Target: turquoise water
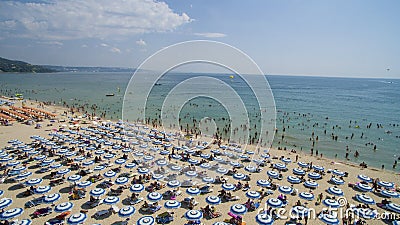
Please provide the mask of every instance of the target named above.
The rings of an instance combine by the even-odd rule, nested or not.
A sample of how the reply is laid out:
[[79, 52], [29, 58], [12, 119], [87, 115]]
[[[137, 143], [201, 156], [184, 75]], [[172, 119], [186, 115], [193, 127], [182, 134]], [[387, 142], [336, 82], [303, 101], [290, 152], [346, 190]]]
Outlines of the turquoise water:
[[[311, 148], [329, 157], [334, 158], [336, 154], [339, 159], [343, 159], [346, 152], [346, 145], [351, 150], [349, 157], [351, 161], [359, 162], [366, 161], [370, 166], [380, 167], [383, 163], [387, 169], [391, 169], [393, 163], [400, 155], [400, 118], [400, 80], [340, 78], [305, 77], [281, 76], [267, 76], [275, 98], [277, 113], [277, 125], [278, 130], [273, 143], [273, 147], [301, 150], [309, 154]], [[57, 73], [55, 74], [0, 74], [0, 91], [2, 95], [12, 95], [16, 93], [21, 93], [28, 99], [53, 102], [60, 105], [71, 106], [86, 106], [80, 112], [91, 112], [95, 110], [98, 115], [102, 114], [111, 119], [121, 118], [121, 110], [124, 93], [131, 75], [127, 73]], [[183, 106], [181, 113], [183, 127], [194, 118], [212, 117], [216, 122], [218, 127], [225, 127], [223, 118], [229, 115], [218, 102], [205, 98], [198, 98], [192, 100]], [[149, 98], [149, 102], [147, 106], [153, 117], [158, 116], [157, 109], [168, 90], [181, 80], [195, 75], [178, 75], [170, 74], [159, 81], [160, 85], [154, 87]], [[229, 77], [218, 75], [209, 75], [226, 81], [242, 98], [246, 100], [250, 115], [257, 115], [256, 103], [251, 100], [252, 93], [239, 79], [229, 80]], [[356, 150], [361, 154], [356, 160], [353, 155]], [[106, 93], [114, 93], [115, 97], [106, 97]], [[337, 135], [337, 141], [331, 138]], [[366, 128], [370, 123], [372, 128]], [[314, 147], [311, 139], [315, 141]], [[225, 90], [220, 90], [222, 95]]]

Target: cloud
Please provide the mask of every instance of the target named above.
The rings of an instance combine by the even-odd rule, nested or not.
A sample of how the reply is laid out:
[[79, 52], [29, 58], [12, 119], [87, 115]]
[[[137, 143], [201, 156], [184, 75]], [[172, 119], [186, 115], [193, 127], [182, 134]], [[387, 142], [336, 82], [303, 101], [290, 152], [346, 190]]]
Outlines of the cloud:
[[192, 19], [185, 13], [177, 14], [169, 7], [167, 3], [151, 0], [132, 0], [128, 1], [122, 0], [71, 0], [67, 1], [61, 0], [48, 0], [43, 2], [38, 3], [15, 1], [0, 1], [0, 32], [10, 37], [34, 38], [52, 40], [67, 40], [89, 38], [110, 39], [118, 39], [144, 33], [163, 32], [167, 32], [172, 31], [179, 27], [192, 21]]
[[101, 43], [100, 46], [103, 47], [108, 47], [109, 45], [105, 43]]
[[139, 39], [141, 40], [136, 41], [136, 44], [140, 46], [146, 46], [147, 45], [145, 41], [143, 39]]
[[42, 44], [49, 45], [63, 46], [63, 43], [58, 41], [41, 41], [36, 43]]
[[121, 53], [121, 50], [119, 48], [113, 47], [110, 49], [111, 52], [116, 53]]
[[83, 48], [87, 48], [89, 46], [85, 44], [82, 44], [81, 47]]
[[209, 38], [220, 38], [225, 37], [228, 35], [221, 33], [196, 33], [193, 35]]

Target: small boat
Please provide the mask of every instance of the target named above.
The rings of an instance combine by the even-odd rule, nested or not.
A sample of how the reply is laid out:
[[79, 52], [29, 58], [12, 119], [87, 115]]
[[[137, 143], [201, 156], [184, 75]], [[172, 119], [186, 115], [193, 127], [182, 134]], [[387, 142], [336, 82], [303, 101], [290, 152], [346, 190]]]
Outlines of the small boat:
[[110, 97], [114, 96], [114, 93], [109, 93], [111, 94], [106, 94], [107, 97]]

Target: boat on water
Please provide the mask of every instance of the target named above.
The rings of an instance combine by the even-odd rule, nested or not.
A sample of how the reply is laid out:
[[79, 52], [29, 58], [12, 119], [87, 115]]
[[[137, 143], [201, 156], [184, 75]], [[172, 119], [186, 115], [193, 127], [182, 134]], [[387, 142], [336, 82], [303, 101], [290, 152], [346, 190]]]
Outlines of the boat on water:
[[114, 93], [110, 93], [105, 95], [108, 97], [111, 97], [115, 95]]

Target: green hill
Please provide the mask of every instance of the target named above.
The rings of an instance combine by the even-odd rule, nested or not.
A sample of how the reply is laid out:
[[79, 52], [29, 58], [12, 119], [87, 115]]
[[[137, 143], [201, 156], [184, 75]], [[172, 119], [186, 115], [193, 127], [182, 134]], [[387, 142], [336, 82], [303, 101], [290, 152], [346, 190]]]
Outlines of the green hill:
[[57, 71], [38, 65], [33, 65], [26, 62], [21, 61], [11, 60], [3, 58], [0, 57], [0, 72], [6, 72], [25, 73], [46, 73], [57, 72]]

